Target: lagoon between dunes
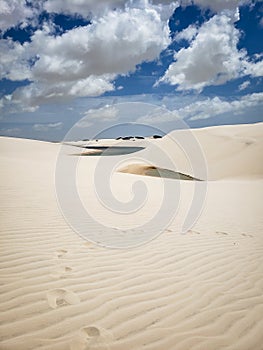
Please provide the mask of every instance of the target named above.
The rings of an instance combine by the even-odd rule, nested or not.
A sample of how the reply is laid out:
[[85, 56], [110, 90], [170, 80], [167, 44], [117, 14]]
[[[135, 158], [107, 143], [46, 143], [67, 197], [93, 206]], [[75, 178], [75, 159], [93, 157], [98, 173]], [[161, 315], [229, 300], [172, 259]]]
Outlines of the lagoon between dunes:
[[[263, 189], [263, 123], [253, 124], [211, 127], [190, 130], [201, 150], [206, 169], [195, 168], [179, 146], [174, 144], [173, 137], [184, 138], [184, 130], [175, 131], [159, 139], [109, 140], [90, 141], [84, 145], [55, 143], [16, 138], [0, 137], [1, 223], [1, 305], [0, 348], [6, 350], [28, 350], [32, 349], [67, 350], [101, 349], [124, 350], [219, 350], [262, 350], [263, 338], [263, 209], [262, 205]], [[107, 230], [96, 231], [96, 224], [90, 226], [82, 221], [81, 211], [66, 197], [71, 188], [66, 184], [69, 173], [61, 168], [58, 176], [57, 168], [59, 156], [76, 163], [75, 180], [76, 192], [83, 207], [96, 222], [112, 229], [112, 238], [105, 237]], [[152, 236], [147, 224], [160, 213], [160, 207], [166, 200], [163, 183], [177, 189], [179, 197], [174, 199], [177, 211], [168, 221], [163, 213], [163, 232]], [[180, 232], [196, 188], [205, 184], [206, 191], [193, 225], [185, 232]], [[126, 205], [127, 211], [112, 211], [109, 207], [112, 193], [117, 202]], [[129, 203], [136, 203], [136, 192], [140, 188], [148, 194], [142, 198], [138, 197], [139, 206], [135, 210]], [[169, 158], [151, 156], [150, 148], [159, 150]], [[81, 234], [71, 221], [71, 215], [85, 234]], [[115, 165], [109, 176], [104, 167], [111, 166], [111, 160]], [[119, 155], [113, 147], [126, 148]], [[176, 163], [176, 170], [169, 167], [169, 162]], [[104, 157], [99, 147], [106, 151]], [[65, 150], [61, 156], [61, 146]], [[135, 152], [128, 152], [129, 147]], [[104, 198], [108, 205], [102, 203]]]

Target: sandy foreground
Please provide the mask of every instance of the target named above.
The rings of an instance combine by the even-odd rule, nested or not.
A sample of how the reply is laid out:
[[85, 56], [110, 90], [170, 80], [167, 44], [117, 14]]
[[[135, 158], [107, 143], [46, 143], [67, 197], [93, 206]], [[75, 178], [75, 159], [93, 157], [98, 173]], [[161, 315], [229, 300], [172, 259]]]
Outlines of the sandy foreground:
[[[0, 137], [1, 251], [1, 300], [0, 349], [6, 350], [55, 349], [68, 350], [102, 349], [124, 350], [128, 349], [167, 350], [216, 350], [220, 349], [259, 350], [263, 349], [263, 161], [263, 123], [251, 125], [213, 127], [193, 131], [204, 152], [208, 172], [207, 193], [202, 213], [194, 226], [185, 234], [181, 234], [179, 229], [193, 192], [194, 181], [168, 180], [181, 188], [181, 199], [178, 213], [157, 238], [132, 249], [111, 249], [100, 246], [81, 238], [67, 222], [58, 204], [55, 183], [55, 170], [60, 144]], [[134, 182], [141, 180], [148, 188], [147, 200], [141, 209], [127, 216], [119, 213], [109, 213], [95, 196], [93, 176], [99, 157], [80, 157], [77, 172], [77, 186], [82, 203], [95, 219], [104, 225], [123, 230], [140, 226], [158, 213], [158, 206], [162, 201], [163, 179], [115, 171], [112, 180], [112, 191], [118, 200], [128, 202], [133, 198], [131, 189]], [[178, 170], [191, 175], [191, 168], [178, 149], [178, 153], [173, 150], [169, 136], [153, 142], [177, 162]], [[131, 145], [145, 146], [145, 140], [138, 140]], [[125, 156], [116, 156], [122, 166], [126, 160]], [[69, 148], [68, 154], [79, 153], [79, 149]], [[140, 175], [140, 166], [136, 158], [135, 163]], [[165, 166], [160, 159], [158, 166]]]

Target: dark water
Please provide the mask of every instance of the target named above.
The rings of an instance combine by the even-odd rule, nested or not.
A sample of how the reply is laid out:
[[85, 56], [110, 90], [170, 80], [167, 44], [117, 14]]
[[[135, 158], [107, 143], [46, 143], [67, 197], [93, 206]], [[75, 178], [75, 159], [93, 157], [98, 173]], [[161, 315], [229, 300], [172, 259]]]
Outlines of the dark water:
[[144, 149], [144, 147], [128, 147], [130, 146], [125, 147], [113, 146], [109, 147], [103, 146], [89, 146], [85, 147], [82, 147], [88, 150], [97, 150], [100, 152], [92, 153], [86, 153], [84, 152], [77, 155], [84, 156], [108, 156], [123, 155], [133, 153], [140, 151]]

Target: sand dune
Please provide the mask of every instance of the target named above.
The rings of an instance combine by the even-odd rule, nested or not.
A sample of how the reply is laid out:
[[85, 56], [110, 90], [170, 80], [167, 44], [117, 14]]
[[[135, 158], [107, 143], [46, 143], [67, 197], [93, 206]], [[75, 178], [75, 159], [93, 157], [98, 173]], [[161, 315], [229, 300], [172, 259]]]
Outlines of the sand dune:
[[[236, 350], [261, 350], [263, 342], [263, 278], [262, 197], [263, 193], [262, 144], [261, 138], [263, 124], [251, 125], [216, 127], [193, 131], [203, 148], [208, 164], [209, 178], [222, 181], [208, 181], [208, 190], [204, 210], [195, 226], [185, 234], [180, 234], [178, 229], [181, 218], [187, 209], [194, 184], [192, 181], [180, 181], [181, 191], [180, 209], [176, 217], [159, 237], [134, 249], [107, 249], [87, 241], [77, 235], [67, 223], [58, 205], [54, 183], [56, 159], [61, 145], [35, 141], [0, 137], [1, 245], [1, 301], [0, 348], [6, 350], [28, 350], [32, 349], [61, 350], [107, 349], [120, 350], [128, 349], [167, 350], [215, 350], [219, 349]], [[149, 191], [145, 208], [127, 217], [122, 214], [109, 214], [90, 191], [93, 187], [90, 174], [96, 167], [100, 157], [81, 157], [78, 167], [78, 187], [81, 199], [88, 208], [92, 202], [92, 214], [100, 221], [118, 228], [139, 225], [157, 212], [162, 190], [162, 179], [143, 176], [139, 177], [148, 187]], [[138, 175], [115, 172], [112, 181], [112, 190], [119, 200], [132, 200], [131, 187], [138, 180]], [[190, 168], [182, 153], [170, 155], [175, 157], [178, 169], [187, 174]], [[172, 141], [169, 135], [162, 139], [151, 141], [168, 152]]]
[[[259, 123], [255, 124], [247, 125], [222, 126], [198, 129], [193, 130], [193, 134], [197, 139], [204, 153], [208, 168], [208, 180], [215, 180], [229, 178], [248, 178], [255, 177], [262, 178], [263, 170], [262, 154], [263, 146], [263, 141], [262, 137], [263, 131], [263, 123]], [[177, 139], [177, 134], [180, 133], [184, 134], [184, 131], [174, 131], [165, 138], [159, 141], [164, 143], [164, 147], [169, 148], [169, 144], [171, 144], [171, 139]]]
[[135, 164], [131, 164], [119, 169], [118, 171], [124, 173], [128, 173], [138, 175], [149, 176], [167, 178], [179, 180], [195, 180], [200, 181], [200, 179], [196, 179], [189, 175], [167, 169], [162, 168], [154, 166], [155, 165]]

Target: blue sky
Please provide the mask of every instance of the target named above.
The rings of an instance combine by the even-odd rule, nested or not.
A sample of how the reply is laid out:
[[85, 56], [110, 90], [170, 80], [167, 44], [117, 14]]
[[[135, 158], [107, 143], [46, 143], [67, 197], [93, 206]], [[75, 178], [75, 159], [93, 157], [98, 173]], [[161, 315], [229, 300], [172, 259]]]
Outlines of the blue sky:
[[[131, 122], [145, 124], [167, 132], [175, 128], [178, 118], [193, 128], [224, 124], [251, 123], [263, 121], [263, 79], [262, 41], [263, 33], [263, 2], [247, 0], [192, 0], [173, 1], [149, 0], [89, 0], [43, 0], [39, 1], [3, 0], [0, 11], [0, 27], [1, 31], [0, 46], [1, 53], [0, 62], [0, 135], [60, 141], [73, 126], [87, 139], [114, 125]], [[128, 133], [126, 125], [122, 133]]]

